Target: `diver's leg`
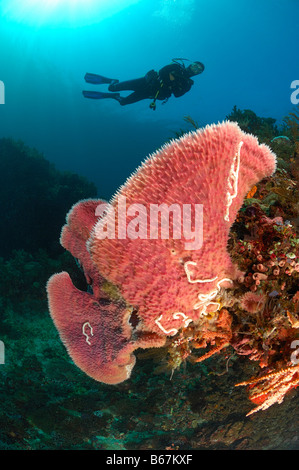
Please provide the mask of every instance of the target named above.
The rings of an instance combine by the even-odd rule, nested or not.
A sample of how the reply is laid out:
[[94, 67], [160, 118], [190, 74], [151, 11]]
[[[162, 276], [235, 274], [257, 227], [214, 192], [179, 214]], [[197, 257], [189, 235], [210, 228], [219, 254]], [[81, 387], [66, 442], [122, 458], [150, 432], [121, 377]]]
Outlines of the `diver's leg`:
[[96, 99], [102, 99], [111, 98], [116, 100], [119, 101], [121, 100], [120, 94], [118, 93], [106, 93], [95, 91], [84, 91], [86, 90], [82, 91], [83, 95], [85, 98]]
[[136, 92], [138, 91], [131, 93], [129, 96], [125, 97], [121, 97], [118, 99], [117, 97], [117, 99], [122, 106], [135, 103], [144, 99], [146, 99], [150, 98], [147, 93], [141, 92]]
[[118, 81], [118, 80], [105, 77], [106, 76], [97, 75], [99, 74], [86, 73], [84, 78], [86, 82], [93, 84], [106, 84], [117, 83]]
[[141, 78], [136, 79], [120, 82], [113, 82], [108, 86], [109, 91], [119, 91], [132, 90], [138, 92], [136, 91], [141, 91], [145, 89], [147, 84], [145, 78], [143, 77]]

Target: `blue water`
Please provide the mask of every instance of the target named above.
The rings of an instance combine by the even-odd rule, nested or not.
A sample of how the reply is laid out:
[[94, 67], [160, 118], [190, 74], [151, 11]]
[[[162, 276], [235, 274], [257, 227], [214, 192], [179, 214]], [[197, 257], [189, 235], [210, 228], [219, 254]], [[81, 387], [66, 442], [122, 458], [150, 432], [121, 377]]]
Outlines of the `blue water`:
[[[279, 122], [292, 109], [290, 83], [298, 78], [298, 0], [145, 0], [107, 2], [104, 10], [86, 1], [83, 9], [73, 1], [72, 20], [61, 8], [49, 15], [22, 13], [18, 9], [34, 0], [2, 0], [0, 8], [0, 79], [5, 85], [5, 104], [0, 106], [0, 137], [13, 137], [35, 147], [60, 169], [79, 173], [95, 183], [101, 197], [108, 198], [146, 156], [155, 150], [184, 125], [183, 116], [189, 115], [201, 125], [223, 120], [236, 104], [239, 109], [251, 109], [259, 116], [276, 118]], [[202, 61], [206, 67], [203, 74], [194, 78], [195, 84], [190, 92], [178, 99], [173, 97], [164, 105], [158, 102], [156, 112], [149, 109], [149, 99], [123, 108], [115, 100], [95, 101], [83, 99], [81, 91], [87, 88], [83, 78], [86, 72], [98, 73], [123, 80], [140, 77], [153, 68], [157, 70], [170, 62], [173, 57], [181, 57]], [[45, 1], [38, 4], [46, 5], [52, 2]]]

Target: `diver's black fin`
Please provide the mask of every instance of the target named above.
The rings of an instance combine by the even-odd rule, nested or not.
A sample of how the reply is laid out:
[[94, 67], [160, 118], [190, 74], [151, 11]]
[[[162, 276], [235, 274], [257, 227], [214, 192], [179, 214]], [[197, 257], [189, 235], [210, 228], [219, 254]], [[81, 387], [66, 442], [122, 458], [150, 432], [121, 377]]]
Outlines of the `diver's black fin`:
[[114, 80], [100, 75], [90, 73], [86, 73], [85, 77], [84, 77], [86, 82], [94, 84], [109, 84]]
[[82, 91], [84, 97], [86, 98], [95, 99], [99, 99], [112, 98], [118, 100], [120, 100], [120, 94], [118, 93], [106, 93], [94, 91]]

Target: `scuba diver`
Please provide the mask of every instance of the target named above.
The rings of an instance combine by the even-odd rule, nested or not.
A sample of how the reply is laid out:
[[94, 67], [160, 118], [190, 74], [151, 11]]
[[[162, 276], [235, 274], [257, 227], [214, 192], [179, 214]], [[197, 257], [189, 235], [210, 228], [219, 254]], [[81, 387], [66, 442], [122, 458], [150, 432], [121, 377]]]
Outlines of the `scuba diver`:
[[[203, 72], [205, 67], [200, 61], [191, 62], [186, 68], [184, 61], [189, 59], [173, 59], [171, 64], [164, 67], [157, 72], [151, 69], [144, 77], [136, 79], [120, 82], [116, 79], [112, 79], [99, 75], [88, 73], [84, 76], [86, 83], [97, 84], [109, 84], [108, 89], [110, 93], [93, 91], [82, 91], [84, 97], [92, 99], [100, 99], [111, 98], [116, 100], [123, 106], [137, 102], [146, 99], [153, 99], [149, 107], [154, 110], [156, 109], [156, 100], [163, 100], [162, 104], [166, 103], [172, 94], [176, 97], [180, 97], [189, 91], [195, 82], [190, 78]], [[129, 90], [134, 92], [125, 97], [121, 97], [119, 92]]]

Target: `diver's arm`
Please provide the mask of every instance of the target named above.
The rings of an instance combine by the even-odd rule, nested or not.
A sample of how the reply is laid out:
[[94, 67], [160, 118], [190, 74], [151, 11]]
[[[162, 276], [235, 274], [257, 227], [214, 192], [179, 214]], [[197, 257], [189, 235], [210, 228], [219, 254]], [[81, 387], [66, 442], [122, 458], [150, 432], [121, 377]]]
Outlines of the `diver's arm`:
[[165, 86], [171, 86], [173, 81], [180, 73], [180, 71], [181, 67], [177, 64], [171, 64], [166, 66], [159, 70], [159, 76], [160, 78], [163, 82]]
[[179, 97], [183, 95], [189, 91], [194, 83], [194, 81], [190, 79], [187, 80], [183, 85], [177, 84], [176, 87], [174, 83], [174, 86], [172, 88], [172, 92], [175, 97]]
[[162, 68], [159, 72], [160, 79], [163, 81], [163, 86], [168, 89], [170, 94], [172, 94], [176, 97], [180, 97], [189, 91], [194, 83], [194, 82], [187, 74], [184, 68], [177, 64], [171, 64]]

